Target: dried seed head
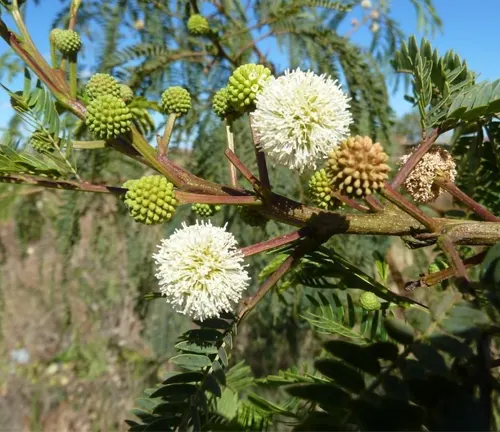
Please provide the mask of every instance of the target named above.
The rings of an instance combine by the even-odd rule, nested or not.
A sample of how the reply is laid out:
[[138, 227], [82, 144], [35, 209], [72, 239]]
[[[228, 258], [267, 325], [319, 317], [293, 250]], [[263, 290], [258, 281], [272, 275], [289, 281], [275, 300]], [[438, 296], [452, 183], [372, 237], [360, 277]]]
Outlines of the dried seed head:
[[[405, 181], [403, 185], [407, 192], [416, 202], [423, 203], [427, 203], [435, 201], [443, 191], [439, 186], [434, 183], [434, 180], [438, 175], [446, 177], [453, 182], [457, 176], [456, 165], [451, 154], [441, 147], [435, 146], [429, 150], [411, 172]], [[405, 155], [400, 160], [400, 166], [405, 163], [411, 155]]]
[[327, 173], [332, 179], [332, 189], [338, 191], [343, 195], [355, 198], [361, 198], [370, 195], [375, 191], [382, 188], [387, 179], [390, 168], [386, 163], [389, 158], [379, 143], [375, 143], [368, 137], [355, 136], [344, 141], [338, 149], [331, 152], [325, 169]]

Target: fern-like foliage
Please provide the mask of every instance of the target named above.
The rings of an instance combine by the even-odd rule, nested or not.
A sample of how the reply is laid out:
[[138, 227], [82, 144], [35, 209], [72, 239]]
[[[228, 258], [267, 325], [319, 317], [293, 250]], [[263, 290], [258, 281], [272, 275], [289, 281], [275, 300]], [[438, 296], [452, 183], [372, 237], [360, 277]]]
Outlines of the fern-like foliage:
[[[461, 295], [454, 289], [449, 289], [446, 293], [436, 294], [431, 311], [417, 307], [409, 307], [405, 313], [405, 321], [391, 317], [384, 319], [384, 327], [391, 339], [360, 345], [351, 332], [342, 335], [352, 341], [332, 340], [323, 344], [324, 354], [314, 362], [314, 373], [301, 373], [286, 371], [259, 381], [264, 386], [283, 387], [289, 395], [302, 401], [299, 407], [309, 412], [301, 423], [296, 425], [295, 430], [420, 430], [423, 426], [429, 430], [446, 430], [465, 428], [476, 428], [486, 422], [474, 389], [481, 386], [480, 378], [466, 373], [482, 354], [474, 349], [477, 331], [493, 324], [487, 314], [461, 299]], [[445, 417], [442, 413], [453, 406], [457, 415]], [[335, 300], [331, 305], [332, 310], [339, 309]]]
[[464, 92], [469, 92], [474, 83], [475, 74], [468, 69], [466, 62], [461, 60], [455, 52], [451, 50], [441, 57], [426, 39], [422, 39], [419, 47], [416, 38], [412, 36], [408, 41], [403, 43], [400, 49], [395, 52], [392, 64], [397, 72], [412, 74], [413, 95], [411, 99], [419, 108], [423, 128], [432, 127], [450, 128], [454, 125], [449, 115], [457, 97]]
[[131, 426], [131, 431], [156, 430], [173, 430], [191, 428], [198, 431], [209, 419], [209, 408], [213, 397], [222, 397], [222, 386], [226, 386], [227, 380], [225, 371], [228, 366], [228, 352], [231, 348], [232, 342], [232, 333], [234, 329], [234, 316], [229, 315], [224, 319], [213, 319], [195, 323], [201, 327], [186, 332], [181, 336], [180, 341], [176, 346], [179, 354], [171, 358], [170, 362], [184, 371], [170, 375], [160, 386], [145, 391], [147, 399], [137, 401], [142, 408], [132, 412], [140, 419], [140, 423], [131, 420], [126, 422]]

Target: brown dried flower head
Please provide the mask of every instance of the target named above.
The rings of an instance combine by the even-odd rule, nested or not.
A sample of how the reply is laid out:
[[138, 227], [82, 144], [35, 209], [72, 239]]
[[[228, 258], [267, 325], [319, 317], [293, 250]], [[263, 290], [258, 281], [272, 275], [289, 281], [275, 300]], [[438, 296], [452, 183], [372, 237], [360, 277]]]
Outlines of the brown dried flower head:
[[330, 153], [327, 164], [325, 168], [332, 180], [332, 188], [339, 191], [343, 195], [355, 198], [361, 198], [370, 195], [375, 191], [383, 187], [384, 183], [387, 179], [390, 168], [386, 163], [389, 158], [379, 143], [375, 143], [368, 137], [355, 136], [350, 138], [343, 142], [339, 148]]
[[[429, 150], [411, 172], [405, 181], [403, 185], [406, 190], [416, 202], [423, 203], [427, 203], [435, 201], [444, 190], [434, 183], [436, 176], [441, 176], [446, 177], [453, 182], [457, 176], [456, 165], [451, 154], [441, 147], [435, 146]], [[399, 164], [403, 165], [411, 155], [405, 155], [400, 160]]]

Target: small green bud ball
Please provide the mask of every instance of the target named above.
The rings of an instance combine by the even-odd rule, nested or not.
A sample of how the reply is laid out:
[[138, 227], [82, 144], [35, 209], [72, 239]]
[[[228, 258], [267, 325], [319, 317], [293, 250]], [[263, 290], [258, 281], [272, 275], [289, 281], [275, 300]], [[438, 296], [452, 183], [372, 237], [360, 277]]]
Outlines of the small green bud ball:
[[124, 101], [116, 97], [109, 95], [104, 95], [97, 98], [90, 103], [87, 108], [86, 123], [93, 135], [101, 139], [112, 139], [131, 130], [131, 115], [129, 110]]
[[374, 293], [370, 292], [363, 292], [359, 298], [359, 301], [362, 308], [367, 311], [375, 311], [380, 309], [381, 307], [381, 303], [379, 299]]
[[49, 153], [55, 150], [53, 137], [44, 129], [36, 129], [33, 133], [29, 139], [29, 143], [34, 150], [40, 153]]
[[209, 24], [206, 18], [199, 14], [191, 15], [187, 23], [187, 26], [189, 33], [196, 36], [201, 35], [206, 35], [210, 33], [210, 29]]
[[231, 109], [229, 98], [229, 94], [227, 88], [223, 88], [216, 92], [213, 98], [212, 105], [213, 110], [216, 115], [223, 120], [230, 113]]
[[177, 114], [180, 116], [184, 115], [188, 112], [191, 107], [191, 97], [188, 91], [183, 88], [178, 86], [174, 86], [167, 89], [163, 92], [161, 99], [161, 103], [163, 111], [167, 114]]
[[97, 73], [91, 77], [86, 85], [85, 90], [87, 95], [90, 100], [94, 100], [100, 96], [107, 95], [111, 95], [120, 98], [122, 91], [120, 85], [115, 78], [108, 74], [101, 73]]
[[309, 187], [308, 191], [312, 202], [319, 208], [327, 210], [333, 210], [337, 208], [341, 205], [341, 202], [334, 197], [331, 187], [331, 182], [332, 180], [328, 175], [324, 168], [313, 174], [309, 182]]
[[229, 79], [229, 83], [227, 87], [230, 102], [234, 110], [242, 113], [252, 111], [255, 107], [255, 101], [257, 94], [261, 92], [264, 85], [271, 79], [271, 71], [263, 65], [251, 64], [247, 64], [237, 68]]
[[80, 37], [78, 33], [72, 30], [63, 30], [55, 31], [55, 33], [53, 29], [53, 35], [56, 48], [65, 56], [70, 56], [76, 54], [80, 50], [82, 46], [82, 42]]
[[120, 97], [123, 101], [127, 103], [129, 102], [133, 99], [134, 95], [133, 90], [128, 86], [124, 84], [119, 84], [120, 92]]
[[221, 205], [213, 205], [196, 203], [192, 205], [192, 209], [194, 213], [201, 217], [207, 218], [211, 217], [217, 213], [221, 209]]
[[161, 175], [150, 175], [137, 180], [130, 180], [124, 183], [123, 187], [129, 189], [125, 195], [124, 202], [134, 220], [147, 225], [160, 224], [171, 220], [174, 215], [178, 203], [175, 196], [174, 185]]

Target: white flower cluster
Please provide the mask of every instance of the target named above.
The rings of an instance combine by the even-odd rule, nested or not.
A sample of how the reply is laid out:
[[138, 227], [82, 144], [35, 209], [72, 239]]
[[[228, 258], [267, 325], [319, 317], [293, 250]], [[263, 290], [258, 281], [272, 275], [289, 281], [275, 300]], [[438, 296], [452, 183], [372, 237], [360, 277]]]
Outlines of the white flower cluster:
[[176, 311], [202, 321], [208, 318], [217, 317], [224, 311], [231, 311], [233, 304], [241, 299], [243, 291], [247, 288], [250, 278], [242, 263], [243, 255], [237, 248], [237, 243], [233, 235], [223, 228], [211, 226], [211, 222], [197, 222], [189, 227], [185, 223], [168, 238], [163, 240], [157, 253], [153, 255], [157, 266], [156, 276], [159, 280], [160, 290], [166, 297], [168, 303], [172, 304]]
[[304, 72], [298, 69], [291, 72], [287, 70], [283, 76], [269, 81], [264, 87], [261, 93], [257, 95], [255, 111], [252, 115], [252, 125], [258, 137], [260, 148], [273, 162], [301, 172], [307, 168], [316, 168], [316, 163], [338, 147], [339, 143], [348, 136], [352, 117], [349, 111], [349, 99], [342, 91], [339, 84], [326, 75], [319, 76], [310, 71]]

